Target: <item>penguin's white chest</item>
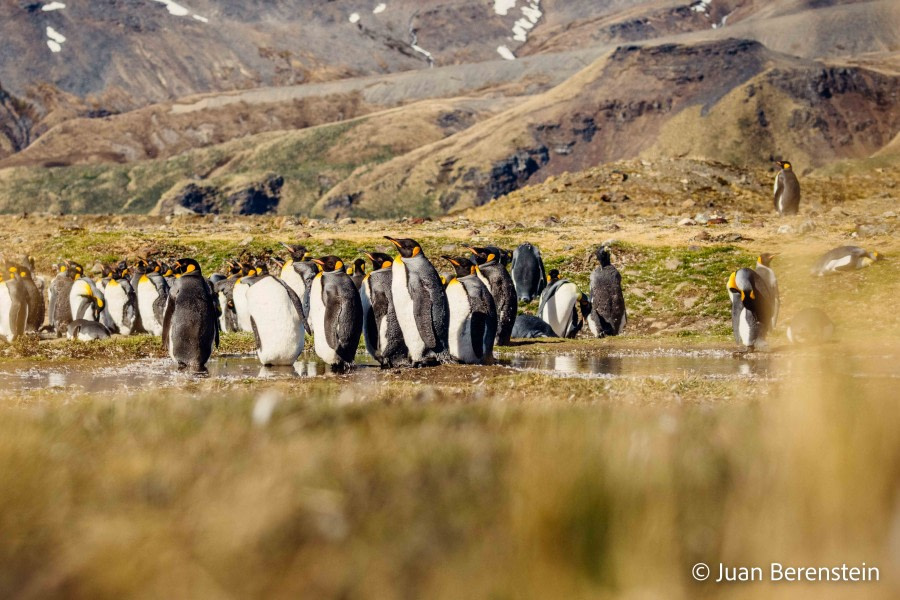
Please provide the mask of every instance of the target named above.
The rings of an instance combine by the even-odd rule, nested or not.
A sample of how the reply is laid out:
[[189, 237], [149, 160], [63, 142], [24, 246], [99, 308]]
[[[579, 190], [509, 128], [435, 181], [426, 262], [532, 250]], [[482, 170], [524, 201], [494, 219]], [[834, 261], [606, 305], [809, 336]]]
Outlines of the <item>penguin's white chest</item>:
[[110, 281], [105, 288], [105, 298], [108, 312], [119, 333], [128, 336], [131, 332], [131, 328], [125, 325], [125, 308], [128, 298], [123, 287], [117, 281]]
[[139, 311], [144, 329], [153, 335], [159, 336], [162, 335], [162, 324], [156, 317], [154, 310], [154, 304], [159, 297], [159, 292], [150, 279], [141, 279], [138, 284], [137, 294]]
[[306, 291], [306, 285], [301, 275], [295, 271], [291, 263], [287, 263], [282, 269], [281, 276], [282, 280], [296, 293], [301, 300], [303, 299]]
[[[81, 318], [88, 321], [95, 321], [93, 312], [90, 308], [93, 291], [90, 285], [83, 279], [78, 279], [72, 286], [69, 297], [71, 313], [73, 319]], [[79, 315], [79, 311], [84, 307], [83, 314]]]
[[12, 300], [6, 282], [0, 282], [0, 335], [8, 339], [8, 341], [12, 341], [12, 327], [10, 321], [10, 315], [12, 308]]
[[746, 308], [742, 306], [738, 321], [738, 332], [742, 345], [749, 346], [753, 344], [751, 319], [753, 319], [751, 312]]
[[471, 364], [480, 362], [474, 352], [471, 331], [471, 318], [472, 312], [470, 300], [462, 283], [457, 280], [452, 280], [446, 289], [446, 293], [449, 307], [449, 332], [448, 343], [451, 356], [467, 364]]
[[303, 350], [304, 344], [304, 335], [302, 322], [286, 290], [273, 278], [266, 278], [252, 285], [247, 293], [250, 317], [255, 325], [260, 344], [256, 354], [263, 365], [278, 365], [285, 366], [292, 365]]
[[310, 325], [313, 331], [314, 341], [314, 348], [317, 354], [322, 360], [328, 364], [336, 364], [342, 361], [336, 352], [336, 349], [332, 348], [328, 345], [326, 334], [326, 314], [327, 308], [324, 302], [323, 293], [324, 282], [322, 274], [318, 274], [312, 283], [310, 293], [310, 312], [309, 319]]
[[250, 286], [238, 281], [233, 288], [233, 298], [235, 310], [237, 317], [238, 326], [241, 331], [249, 332], [252, 331], [248, 301], [247, 296]]
[[544, 308], [540, 317], [551, 326], [558, 337], [565, 337], [568, 332], [571, 325], [572, 315], [578, 295], [577, 286], [571, 282], [567, 282], [559, 287], [553, 296], [545, 303]]
[[424, 357], [425, 345], [416, 322], [413, 299], [407, 285], [407, 269], [399, 257], [392, 265], [392, 283], [391, 287], [395, 310], [400, 328], [411, 359], [415, 362], [421, 361]]

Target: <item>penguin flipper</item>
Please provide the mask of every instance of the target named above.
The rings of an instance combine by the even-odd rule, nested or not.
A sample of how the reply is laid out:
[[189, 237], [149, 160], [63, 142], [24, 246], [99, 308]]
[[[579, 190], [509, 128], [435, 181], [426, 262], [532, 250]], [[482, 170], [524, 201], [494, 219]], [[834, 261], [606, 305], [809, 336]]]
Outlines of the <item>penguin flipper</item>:
[[303, 308], [302, 301], [293, 289], [285, 283], [282, 279], [275, 277], [275, 281], [279, 283], [284, 288], [288, 295], [294, 308], [298, 315], [303, 325], [303, 327], [306, 333], [312, 334], [311, 328], [306, 318]]
[[[169, 343], [169, 335], [172, 322], [172, 318], [174, 314], [174, 302], [166, 302], [164, 313], [162, 317], [162, 347], [168, 351]], [[154, 313], [156, 310], [156, 303], [154, 303]]]
[[250, 320], [251, 322], [251, 328], [254, 335], [257, 352], [262, 352], [262, 346], [261, 339], [259, 335], [257, 326], [253, 317], [251, 316]]

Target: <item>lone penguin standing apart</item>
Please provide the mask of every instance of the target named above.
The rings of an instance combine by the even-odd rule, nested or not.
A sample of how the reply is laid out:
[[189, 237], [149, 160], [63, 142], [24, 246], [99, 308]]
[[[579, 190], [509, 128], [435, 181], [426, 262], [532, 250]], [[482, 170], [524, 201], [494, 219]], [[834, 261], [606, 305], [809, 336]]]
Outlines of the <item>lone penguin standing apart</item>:
[[732, 321], [733, 331], [736, 342], [745, 346], [751, 351], [764, 344], [767, 335], [771, 327], [773, 306], [771, 292], [764, 278], [753, 270], [746, 268], [741, 268], [730, 275], [727, 288], [732, 300]]
[[174, 267], [178, 277], [168, 295], [162, 322], [162, 341], [170, 356], [177, 363], [179, 371], [189, 367], [194, 373], [207, 373], [206, 364], [212, 353], [214, 347], [219, 345], [219, 330], [214, 297], [210, 285], [203, 276], [199, 265], [195, 260], [186, 258], [177, 260]]
[[800, 198], [800, 185], [789, 161], [774, 161], [782, 168], [775, 177], [774, 188], [774, 204], [775, 208], [780, 215], [793, 215], [798, 214]]
[[588, 325], [593, 335], [598, 338], [602, 337], [619, 335], [625, 327], [627, 316], [620, 274], [616, 267], [611, 264], [611, 255], [608, 245], [597, 249], [595, 255], [599, 262], [599, 266], [592, 272], [590, 280], [590, 296], [592, 309], [588, 318]]
[[343, 261], [336, 256], [330, 255], [313, 261], [323, 269], [314, 279], [311, 285], [309, 311], [309, 321], [314, 337], [314, 347], [316, 354], [336, 372], [347, 372], [353, 362], [362, 332], [362, 306], [359, 292], [344, 269]]
[[468, 248], [474, 255], [477, 275], [489, 289], [494, 299], [498, 316], [498, 324], [495, 345], [509, 345], [518, 309], [515, 286], [513, 280], [502, 261], [512, 258], [509, 252], [494, 246], [489, 246], [484, 248], [472, 247]]
[[384, 368], [392, 368], [409, 364], [408, 354], [392, 297], [392, 260], [389, 255], [382, 253], [371, 253], [367, 255], [372, 262], [373, 268], [363, 279], [360, 291], [363, 313], [363, 329], [367, 351]]
[[432, 263], [426, 258], [419, 243], [412, 239], [397, 239], [384, 236], [397, 247], [399, 253], [392, 265], [392, 294], [397, 317], [413, 365], [420, 365], [427, 359], [435, 359], [441, 362], [449, 362], [451, 358], [448, 347], [449, 309], [447, 298], [439, 275]]
[[487, 287], [476, 274], [476, 267], [468, 258], [443, 256], [454, 266], [457, 275], [447, 283], [446, 291], [450, 313], [449, 340], [450, 352], [453, 358], [465, 364], [481, 364], [490, 363], [493, 358], [493, 351], [498, 319], [494, 299]]
[[530, 302], [539, 295], [546, 285], [545, 270], [540, 251], [534, 246], [527, 242], [518, 246], [513, 253], [511, 273], [518, 299], [522, 302]]
[[780, 305], [780, 297], [777, 280], [774, 270], [771, 267], [771, 262], [777, 254], [763, 253], [758, 256], [757, 263], [755, 266], [755, 270], [766, 282], [772, 295], [772, 307], [771, 328], [774, 329], [777, 323], [778, 316]]

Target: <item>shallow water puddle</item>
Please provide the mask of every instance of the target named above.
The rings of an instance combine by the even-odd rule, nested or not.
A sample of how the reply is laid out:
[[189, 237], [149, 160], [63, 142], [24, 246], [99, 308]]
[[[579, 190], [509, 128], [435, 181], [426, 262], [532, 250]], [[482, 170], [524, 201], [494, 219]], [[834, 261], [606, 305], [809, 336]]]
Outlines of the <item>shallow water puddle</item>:
[[[501, 353], [496, 364], [511, 371], [543, 373], [561, 377], [597, 378], [654, 378], [695, 377], [715, 379], [756, 378], [779, 378], [809, 366], [801, 352], [744, 354], [723, 350], [659, 349], [645, 351], [613, 350], [603, 354], [549, 353], [545, 354]], [[136, 361], [106, 362], [73, 361], [61, 363], [34, 363], [23, 361], [0, 363], [0, 394], [45, 389], [69, 389], [91, 393], [113, 390], [138, 390], [181, 385], [196, 376], [177, 372], [169, 359], [145, 359]], [[209, 378], [226, 381], [287, 379], [307, 377], [334, 377], [326, 364], [307, 356], [291, 367], [262, 367], [253, 355], [216, 356], [208, 362]], [[826, 355], [818, 368], [838, 371], [850, 377], [900, 379], [897, 354], [887, 353], [867, 355]], [[355, 368], [346, 379], [376, 381], [381, 373], [397, 373], [397, 371], [381, 371], [368, 355], [358, 354]], [[460, 382], [467, 381], [479, 367], [450, 365], [443, 369], [459, 369]], [[404, 372], [427, 375], [428, 369]]]

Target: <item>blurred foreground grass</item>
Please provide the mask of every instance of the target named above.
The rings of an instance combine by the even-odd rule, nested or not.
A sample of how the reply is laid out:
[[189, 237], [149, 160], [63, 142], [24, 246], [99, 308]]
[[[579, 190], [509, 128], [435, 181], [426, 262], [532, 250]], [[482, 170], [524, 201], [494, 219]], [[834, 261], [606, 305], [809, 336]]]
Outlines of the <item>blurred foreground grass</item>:
[[[245, 383], [204, 380], [151, 392], [72, 396], [70, 392], [39, 391], [0, 403], [0, 598], [149, 598], [896, 598], [900, 584], [900, 406], [896, 401], [896, 380], [840, 377], [834, 361], [862, 360], [833, 351], [795, 355], [791, 376], [782, 380], [677, 378], [596, 380], [486, 371], [469, 378], [369, 383], [337, 378]], [[728, 565], [874, 565], [881, 569], [880, 583], [697, 584], [690, 577], [692, 564]]]

